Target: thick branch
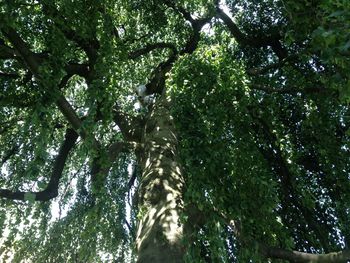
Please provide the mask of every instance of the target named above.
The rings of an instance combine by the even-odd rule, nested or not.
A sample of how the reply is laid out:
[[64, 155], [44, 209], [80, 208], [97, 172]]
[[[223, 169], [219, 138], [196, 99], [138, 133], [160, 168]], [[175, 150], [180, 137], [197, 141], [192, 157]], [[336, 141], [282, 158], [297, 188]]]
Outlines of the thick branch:
[[0, 78], [15, 79], [20, 77], [18, 74], [14, 73], [7, 73], [0, 71]]
[[264, 136], [260, 136], [266, 138], [268, 147], [261, 146], [262, 144], [258, 145], [258, 149], [262, 154], [280, 180], [280, 185], [281, 191], [280, 195], [282, 206], [282, 213], [285, 218], [289, 214], [289, 209], [294, 209], [294, 214], [298, 214], [302, 216], [307, 223], [311, 231], [312, 229], [319, 240], [325, 250], [327, 250], [327, 237], [322, 230], [322, 227], [328, 229], [329, 233], [333, 231], [326, 223], [319, 220], [320, 216], [315, 215], [312, 210], [304, 206], [300, 200], [300, 198], [296, 191], [294, 186], [296, 185], [295, 180], [293, 175], [286, 161], [283, 156], [277, 136], [271, 131], [268, 123], [263, 119], [258, 116], [250, 109], [249, 110], [254, 121], [252, 124], [253, 128], [258, 135], [261, 131]]
[[97, 51], [99, 47], [99, 43], [96, 38], [84, 38], [79, 35], [79, 33], [73, 30], [69, 26], [69, 24], [56, 8], [53, 3], [49, 3], [42, 2], [43, 8], [43, 12], [47, 15], [52, 18], [54, 22], [56, 27], [62, 32], [67, 39], [75, 43], [84, 50], [89, 59], [91, 63], [95, 63], [97, 56]]
[[264, 74], [271, 70], [278, 69], [282, 67], [287, 63], [295, 59], [296, 59], [297, 56], [295, 55], [291, 55], [279, 61], [280, 62], [270, 64], [264, 67], [254, 68], [252, 68], [247, 71], [249, 75], [255, 75], [253, 76]]
[[1, 159], [0, 163], [0, 167], [6, 162], [15, 154], [17, 153], [20, 147], [19, 146], [15, 144]]
[[327, 90], [319, 87], [310, 87], [302, 89], [301, 89], [297, 87], [290, 87], [276, 88], [265, 85], [255, 84], [251, 84], [249, 85], [250, 89], [263, 91], [267, 93], [274, 93], [287, 94], [306, 93], [310, 94], [313, 93], [321, 93], [326, 91]]
[[238, 27], [226, 13], [218, 7], [217, 8], [217, 17], [221, 19], [226, 25], [231, 33], [237, 41], [239, 43], [242, 45], [248, 45], [249, 43], [248, 39], [246, 35], [242, 33]]
[[265, 247], [261, 246], [261, 250], [265, 257], [270, 258], [281, 259], [286, 260], [290, 262], [298, 262], [303, 263], [301, 262], [324, 263], [347, 263], [350, 258], [350, 250], [346, 250], [337, 252], [333, 252], [325, 254], [314, 254], [295, 251], [273, 247]]
[[[264, 257], [268, 258], [281, 259], [286, 260], [290, 262], [297, 263], [309, 262], [316, 263], [346, 263], [350, 258], [350, 250], [346, 250], [337, 252], [333, 252], [325, 254], [315, 254], [296, 251], [275, 247], [271, 247], [261, 243], [258, 243], [259, 251]], [[223, 213], [214, 208], [214, 210], [224, 222], [228, 226], [233, 229], [234, 233], [241, 239], [245, 237], [241, 236], [240, 223], [232, 220]], [[205, 219], [205, 215], [201, 215], [204, 217]]]
[[[24, 61], [31, 66], [35, 65], [33, 70], [37, 70], [37, 65], [41, 63], [39, 61], [43, 58], [43, 54], [38, 54], [31, 52], [29, 47], [26, 44], [20, 37], [12, 28], [7, 28], [8, 32], [6, 35], [9, 39], [16, 49], [11, 48], [3, 43], [5, 42], [0, 39], [0, 59], [18, 59], [20, 55]], [[83, 77], [87, 77], [89, 73], [89, 68], [87, 64], [70, 63], [64, 68], [68, 75], [78, 75]], [[5, 73], [1, 72], [0, 76], [12, 77], [10, 78], [18, 77], [18, 75], [14, 73]], [[28, 55], [31, 57], [29, 59]]]
[[190, 13], [182, 7], [175, 4], [175, 1], [171, 0], [164, 0], [163, 2], [168, 6], [172, 8], [178, 12], [188, 21], [192, 24], [195, 22], [193, 21], [195, 21]]
[[123, 136], [127, 141], [131, 141], [140, 142], [141, 140], [142, 127], [144, 126], [143, 120], [140, 118], [132, 117], [125, 114], [119, 110], [118, 105], [116, 105], [113, 110], [114, 116], [114, 121], [118, 126]]
[[65, 71], [66, 71], [68, 76], [78, 75], [79, 76], [86, 78], [88, 78], [90, 71], [90, 69], [88, 65], [86, 64], [70, 63], [65, 66]]
[[108, 148], [108, 158], [110, 161], [111, 162], [115, 161], [115, 160], [121, 152], [126, 151], [129, 149], [129, 144], [124, 142], [113, 142]]
[[198, 43], [200, 39], [200, 31], [202, 27], [196, 27], [198, 28], [193, 28], [193, 32], [191, 37], [187, 42], [184, 48], [179, 52], [180, 54], [181, 55], [186, 54], [190, 54], [194, 52], [198, 45]]
[[156, 49], [163, 49], [167, 48], [171, 50], [173, 54], [177, 54], [177, 50], [174, 44], [170, 43], [162, 42], [158, 42], [160, 43], [149, 44], [147, 45], [143, 48], [134, 51], [129, 54], [129, 58], [134, 59], [139, 57], [152, 51]]
[[2, 30], [2, 32], [9, 40], [15, 48], [16, 52], [17, 51], [34, 75], [38, 75], [39, 66], [39, 62], [38, 57], [35, 53], [31, 51], [28, 45], [23, 41], [19, 35], [13, 28], [4, 26], [1, 30]]
[[[35, 53], [31, 52], [28, 46], [21, 38], [15, 30], [9, 27], [6, 27], [6, 30], [3, 32], [13, 45], [27, 64], [30, 71], [40, 80], [39, 65], [40, 67], [40, 59]], [[56, 103], [59, 109], [63, 114], [74, 129], [77, 132], [84, 138], [86, 137], [85, 131], [81, 130], [82, 122], [71, 105], [69, 103], [64, 96], [60, 94], [57, 99]], [[71, 65], [66, 69], [71, 71], [72, 74], [74, 69], [76, 73], [80, 71], [84, 71], [87, 69], [82, 65]], [[63, 78], [63, 86], [68, 79], [69, 78]]]
[[198, 30], [198, 31], [207, 23], [212, 19], [212, 15], [208, 15], [198, 19], [194, 19], [190, 12], [189, 12], [182, 7], [178, 5], [176, 5], [176, 1], [170, 0], [163, 0], [163, 1], [166, 5], [170, 7], [182, 15], [191, 25], [194, 30]]
[[288, 55], [287, 51], [282, 45], [280, 41], [281, 37], [279, 34], [264, 35], [254, 36], [249, 36], [242, 33], [238, 27], [226, 13], [221, 9], [217, 6], [216, 10], [217, 12], [217, 17], [221, 19], [226, 25], [233, 36], [239, 44], [243, 46], [260, 47], [265, 47], [270, 46], [277, 56], [281, 60], [285, 59]]
[[59, 109], [66, 118], [71, 125], [74, 129], [76, 131], [84, 138], [86, 137], [86, 135], [85, 131], [81, 130], [82, 125], [82, 121], [81, 120], [78, 116], [73, 108], [63, 95], [60, 95], [56, 102]]
[[165, 0], [164, 3], [175, 10], [182, 14], [185, 19], [190, 22], [193, 30], [192, 35], [184, 46], [178, 53], [179, 54], [174, 53], [164, 62], [159, 64], [156, 69], [152, 73], [152, 77], [150, 82], [146, 85], [148, 94], [161, 94], [164, 88], [165, 82], [165, 77], [166, 73], [170, 71], [174, 63], [179, 56], [180, 55], [189, 54], [193, 53], [198, 45], [200, 38], [200, 31], [205, 24], [210, 21], [211, 17], [206, 17], [197, 19], [193, 19], [190, 13], [183, 8], [175, 5], [175, 3], [171, 0]]
[[1, 38], [0, 41], [0, 59], [12, 59], [16, 58], [16, 51], [10, 47], [6, 45], [4, 41]]
[[152, 77], [150, 81], [146, 85], [147, 94], [161, 94], [163, 90], [165, 83], [165, 77], [166, 73], [170, 71], [172, 67], [174, 62], [175, 62], [177, 57], [176, 55], [173, 55], [170, 57], [165, 61], [161, 63], [155, 68], [151, 74]]
[[139, 173], [138, 170], [139, 169], [137, 164], [135, 162], [132, 166], [132, 170], [130, 179], [129, 180], [127, 186], [128, 184], [128, 191], [130, 191], [132, 187], [133, 187]]
[[91, 172], [92, 186], [95, 190], [99, 190], [103, 185], [104, 181], [108, 174], [108, 173], [112, 166], [114, 161], [115, 161], [121, 152], [128, 152], [132, 148], [132, 144], [123, 142], [114, 142], [108, 146], [107, 152], [102, 152], [103, 150], [99, 148], [100, 152], [97, 155], [92, 161]]
[[35, 196], [34, 200], [39, 201], [46, 201], [56, 197], [58, 194], [59, 181], [62, 175], [63, 170], [69, 153], [74, 146], [78, 137], [78, 135], [75, 131], [71, 129], [67, 129], [64, 142], [61, 146], [58, 154], [56, 157], [53, 167], [52, 173], [48, 184], [45, 190], [38, 192], [33, 192], [13, 191], [5, 189], [0, 189], [0, 197], [15, 200], [20, 200], [24, 201], [27, 195], [33, 195]]

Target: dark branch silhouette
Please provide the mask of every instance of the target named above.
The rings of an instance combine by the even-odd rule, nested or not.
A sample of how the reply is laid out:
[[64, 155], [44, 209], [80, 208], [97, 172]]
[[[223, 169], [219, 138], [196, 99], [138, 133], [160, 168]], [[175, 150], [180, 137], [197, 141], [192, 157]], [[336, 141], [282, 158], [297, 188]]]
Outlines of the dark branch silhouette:
[[261, 245], [260, 248], [261, 252], [264, 256], [268, 258], [281, 259], [286, 260], [290, 262], [298, 262], [303, 263], [301, 262], [326, 263], [347, 263], [350, 258], [350, 250], [346, 250], [337, 252], [333, 252], [325, 254], [315, 254], [296, 251], [290, 250], [274, 247], [267, 247]]
[[248, 46], [257, 48], [262, 47], [271, 47], [274, 52], [280, 60], [284, 59], [288, 56], [288, 52], [282, 45], [280, 41], [282, 38], [281, 34], [276, 33], [269, 35], [265, 35], [263, 34], [255, 36], [249, 36], [244, 34], [226, 13], [217, 6], [215, 11], [217, 12], [216, 16], [222, 20], [228, 28], [231, 33], [240, 45], [244, 46]]
[[15, 200], [20, 200], [24, 201], [28, 194], [34, 195], [34, 201], [46, 201], [55, 198], [58, 194], [59, 182], [68, 156], [71, 150], [74, 146], [78, 138], [78, 134], [72, 129], [67, 129], [64, 141], [60, 147], [58, 155], [56, 156], [51, 175], [49, 182], [47, 186], [43, 191], [35, 192], [13, 191], [6, 189], [0, 189], [0, 197]]
[[129, 58], [134, 59], [135, 59], [143, 55], [147, 54], [152, 51], [156, 49], [170, 49], [174, 55], [175, 53], [176, 55], [177, 51], [175, 44], [163, 42], [158, 42], [160, 43], [149, 44], [142, 48], [131, 52], [129, 55]]
[[99, 43], [95, 36], [88, 38], [80, 36], [77, 32], [71, 29], [65, 17], [62, 16], [53, 3], [43, 2], [43, 12], [47, 15], [52, 18], [55, 25], [64, 35], [67, 39], [75, 43], [84, 50], [89, 59], [91, 64], [95, 63], [97, 56], [97, 51], [99, 47]]
[[[12, 28], [5, 25], [2, 29], [3, 34], [7, 37], [14, 47], [18, 52], [27, 65], [29, 70], [35, 75], [40, 83], [41, 75], [39, 71], [39, 67], [42, 61], [42, 57], [35, 53], [31, 51], [29, 47], [16, 31]], [[58, 87], [46, 92], [51, 92], [57, 97], [56, 104], [59, 109], [74, 129], [80, 135], [84, 138], [87, 136], [87, 132], [81, 129], [82, 125], [82, 121], [81, 120], [73, 108], [63, 95], [59, 91]], [[86, 69], [83, 65], [71, 65], [71, 69], [75, 68], [77, 72], [81, 71], [82, 67]], [[68, 81], [68, 78], [63, 78], [63, 83], [59, 84], [62, 86]], [[95, 145], [99, 144], [95, 141]]]
[[275, 63], [270, 64], [264, 67], [262, 67], [252, 68], [247, 71], [247, 73], [254, 76], [259, 75], [265, 74], [271, 70], [275, 70], [281, 68], [289, 62], [296, 60], [297, 56], [295, 55], [291, 55]]
[[264, 85], [253, 83], [249, 85], [250, 89], [263, 91], [267, 93], [271, 93], [288, 94], [305, 93], [303, 94], [319, 93], [326, 92], [328, 91], [327, 89], [315, 86], [316, 87], [308, 87], [302, 88], [290, 86], [285, 86], [280, 88], [276, 88], [266, 85]]
[[270, 145], [269, 147], [265, 147], [258, 143], [257, 147], [258, 149], [280, 181], [280, 195], [283, 214], [285, 217], [290, 213], [290, 209], [293, 209], [292, 213], [300, 213], [309, 227], [315, 234], [325, 250], [327, 247], [326, 237], [323, 233], [322, 228], [328, 229], [328, 232], [333, 232], [330, 226], [323, 223], [319, 220], [314, 212], [309, 208], [303, 205], [295, 190], [295, 177], [292, 173], [284, 157], [279, 145], [279, 142], [276, 135], [271, 130], [268, 123], [263, 119], [258, 116], [249, 108], [250, 114], [254, 121], [251, 125], [256, 134], [259, 134], [263, 136], [267, 142], [265, 145]]
[[151, 75], [151, 79], [147, 85], [147, 94], [161, 94], [164, 88], [165, 82], [165, 77], [166, 73], [172, 69], [174, 62], [178, 59], [179, 55], [190, 54], [194, 52], [198, 45], [200, 38], [200, 32], [202, 28], [205, 24], [211, 20], [211, 16], [195, 19], [193, 18], [190, 13], [183, 8], [176, 5], [173, 1], [169, 0], [163, 0], [164, 4], [178, 12], [188, 21], [189, 21], [192, 27], [192, 32], [191, 36], [188, 40], [184, 46], [178, 53], [173, 52], [173, 54], [165, 61], [159, 64], [153, 71]]
[[4, 40], [0, 39], [0, 59], [12, 59], [16, 58], [16, 51], [7, 45], [6, 45]]
[[141, 133], [142, 129], [140, 128], [144, 126], [144, 122], [145, 121], [140, 118], [128, 115], [120, 110], [117, 104], [114, 106], [113, 113], [114, 113], [113, 118], [114, 121], [121, 131], [121, 132], [123, 136], [127, 141], [131, 141], [140, 142], [141, 140]]

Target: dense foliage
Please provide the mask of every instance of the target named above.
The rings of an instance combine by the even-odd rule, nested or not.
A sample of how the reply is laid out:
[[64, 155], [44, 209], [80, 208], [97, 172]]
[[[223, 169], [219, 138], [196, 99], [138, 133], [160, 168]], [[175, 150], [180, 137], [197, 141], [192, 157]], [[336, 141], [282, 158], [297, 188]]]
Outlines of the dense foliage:
[[[178, 138], [178, 156], [183, 176], [183, 210], [178, 224], [189, 225], [182, 241], [185, 247], [184, 258], [174, 262], [278, 262], [346, 262], [350, 257], [350, 109], [350, 2], [346, 0], [291, 0], [228, 0], [224, 2], [204, 0], [130, 0], [126, 1], [110, 0], [0, 0], [0, 230], [0, 257], [11, 262], [128, 262], [137, 262], [137, 222], [143, 222], [145, 206], [137, 204], [143, 198], [140, 183], [144, 176], [140, 162], [146, 151], [142, 144], [147, 136], [152, 113], [164, 96], [168, 96]], [[135, 89], [140, 85], [146, 85], [147, 102]], [[330, 258], [328, 253], [342, 251]]]

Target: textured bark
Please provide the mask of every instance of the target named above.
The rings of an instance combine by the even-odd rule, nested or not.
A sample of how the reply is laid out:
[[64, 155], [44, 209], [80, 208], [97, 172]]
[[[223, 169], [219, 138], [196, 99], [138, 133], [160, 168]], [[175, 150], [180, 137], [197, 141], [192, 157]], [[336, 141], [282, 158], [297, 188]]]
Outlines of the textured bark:
[[180, 216], [183, 210], [182, 193], [183, 183], [182, 172], [177, 157], [177, 139], [173, 119], [170, 113], [169, 107], [171, 104], [171, 100], [163, 98], [154, 107], [146, 124], [143, 139], [143, 153], [141, 157], [142, 177], [140, 184], [138, 205], [140, 213], [140, 219], [138, 223], [136, 246], [137, 244], [138, 263], [150, 263], [165, 262], [170, 263], [183, 262], [184, 249], [182, 244], [183, 228], [180, 220]]

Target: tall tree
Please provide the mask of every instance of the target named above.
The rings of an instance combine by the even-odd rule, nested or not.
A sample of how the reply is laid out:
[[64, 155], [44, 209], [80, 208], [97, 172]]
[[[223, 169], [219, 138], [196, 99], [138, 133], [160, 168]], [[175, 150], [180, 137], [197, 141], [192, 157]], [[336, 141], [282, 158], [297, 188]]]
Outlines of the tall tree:
[[1, 257], [16, 262], [154, 262], [347, 262], [350, 258], [350, 147], [349, 143], [350, 59], [350, 3], [346, 1], [242, 0], [221, 2], [216, 0], [151, 0], [147, 1], [135, 0], [1, 0], [0, 5], [0, 154], [1, 169], [0, 186], [0, 226], [2, 230]]

